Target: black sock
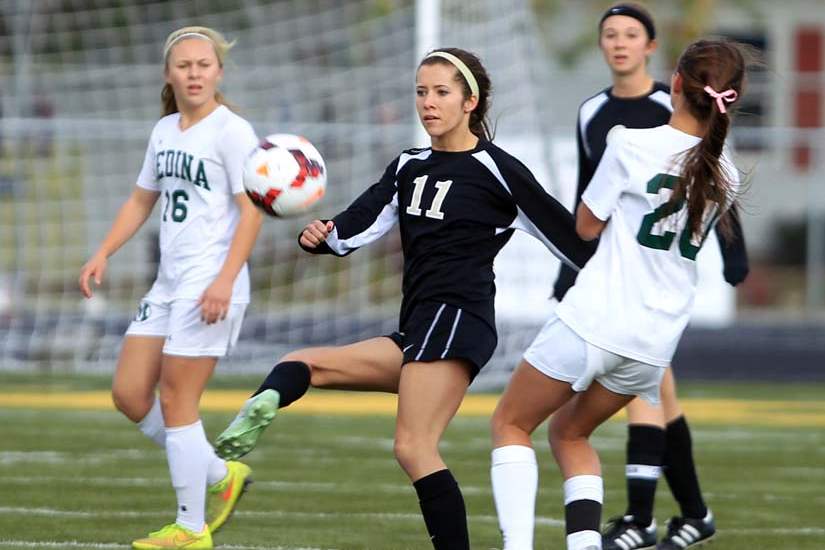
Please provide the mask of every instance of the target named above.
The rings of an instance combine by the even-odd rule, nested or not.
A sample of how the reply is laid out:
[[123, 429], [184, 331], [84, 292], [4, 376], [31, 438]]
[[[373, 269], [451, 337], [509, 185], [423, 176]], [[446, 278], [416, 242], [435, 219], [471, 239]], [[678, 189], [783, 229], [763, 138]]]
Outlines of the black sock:
[[465, 506], [462, 494], [456, 480], [447, 468], [428, 475], [412, 483], [418, 495], [420, 506], [431, 541], [435, 550], [469, 550], [469, 539]]
[[649, 526], [653, 518], [653, 509], [658, 479], [663, 462], [665, 450], [665, 430], [655, 426], [630, 424], [628, 428], [626, 479], [628, 502], [627, 515], [632, 515], [636, 524], [642, 527]]
[[306, 363], [295, 361], [287, 361], [276, 364], [253, 396], [257, 395], [268, 389], [276, 390], [280, 395], [279, 408], [283, 408], [302, 397], [308, 389], [310, 384], [310, 371], [309, 367]]
[[585, 499], [581, 499], [572, 501], [565, 505], [565, 517], [566, 535], [583, 531], [590, 531], [599, 532], [601, 519], [602, 507], [601, 503], [593, 500]]
[[673, 495], [680, 507], [683, 516], [688, 518], [703, 519], [707, 513], [707, 508], [703, 500], [692, 453], [692, 443], [690, 430], [684, 416], [680, 417], [666, 425], [666, 449], [664, 457], [664, 473]]

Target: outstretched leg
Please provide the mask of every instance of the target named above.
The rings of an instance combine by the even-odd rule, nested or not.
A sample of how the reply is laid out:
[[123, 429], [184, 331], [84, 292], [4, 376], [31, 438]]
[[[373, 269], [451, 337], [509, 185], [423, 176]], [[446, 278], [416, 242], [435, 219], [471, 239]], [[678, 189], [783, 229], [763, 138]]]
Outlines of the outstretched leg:
[[272, 422], [278, 410], [300, 399], [310, 387], [348, 390], [397, 392], [403, 357], [401, 350], [390, 338], [378, 337], [346, 346], [311, 348], [289, 353], [275, 366], [229, 426], [216, 439], [216, 449], [219, 456], [234, 460], [250, 452], [267, 426]]

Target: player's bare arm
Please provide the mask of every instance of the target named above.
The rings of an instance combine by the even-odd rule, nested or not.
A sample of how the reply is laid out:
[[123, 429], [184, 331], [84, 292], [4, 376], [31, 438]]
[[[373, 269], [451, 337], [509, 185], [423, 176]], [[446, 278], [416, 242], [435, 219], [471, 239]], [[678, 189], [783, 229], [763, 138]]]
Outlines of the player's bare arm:
[[594, 240], [600, 235], [607, 223], [596, 216], [584, 202], [578, 205], [576, 216], [576, 231], [583, 240], [590, 241]]
[[97, 285], [101, 285], [107, 266], [107, 259], [135, 234], [150, 215], [160, 193], [136, 187], [120, 210], [109, 232], [94, 255], [83, 265], [79, 278], [79, 286], [84, 297], [91, 298], [93, 294], [89, 281], [92, 277]]

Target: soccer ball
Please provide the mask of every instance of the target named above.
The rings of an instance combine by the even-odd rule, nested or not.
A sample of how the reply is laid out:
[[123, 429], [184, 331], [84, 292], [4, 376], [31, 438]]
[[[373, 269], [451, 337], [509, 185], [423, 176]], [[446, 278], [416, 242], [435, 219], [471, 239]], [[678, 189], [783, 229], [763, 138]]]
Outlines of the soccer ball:
[[299, 215], [313, 207], [324, 195], [326, 184], [326, 168], [322, 157], [316, 148], [305, 138], [289, 134], [272, 134], [263, 139], [250, 155], [245, 164], [243, 181], [247, 194], [256, 205], [269, 215], [279, 217]]

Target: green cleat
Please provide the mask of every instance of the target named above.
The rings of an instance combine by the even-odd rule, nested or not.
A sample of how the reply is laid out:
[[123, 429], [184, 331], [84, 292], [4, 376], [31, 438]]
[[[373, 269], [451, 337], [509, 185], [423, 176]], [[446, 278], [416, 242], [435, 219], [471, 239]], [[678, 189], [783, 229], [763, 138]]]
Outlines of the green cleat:
[[213, 533], [220, 529], [231, 515], [244, 492], [252, 482], [251, 475], [251, 469], [246, 465], [240, 462], [226, 461], [227, 473], [224, 479], [208, 487], [207, 494], [207, 506], [206, 519], [209, 531]]
[[150, 533], [147, 537], [133, 541], [132, 548], [136, 550], [148, 550], [168, 548], [185, 548], [194, 550], [198, 549], [203, 550], [211, 550], [213, 547], [213, 543], [209, 529], [205, 528], [201, 533], [196, 533], [177, 524], [173, 523], [165, 526], [158, 531]]
[[226, 460], [236, 460], [250, 452], [255, 446], [259, 437], [274, 418], [278, 410], [280, 395], [276, 390], [269, 389], [247, 400], [236, 417], [231, 423], [217, 438], [215, 447], [217, 455]]

